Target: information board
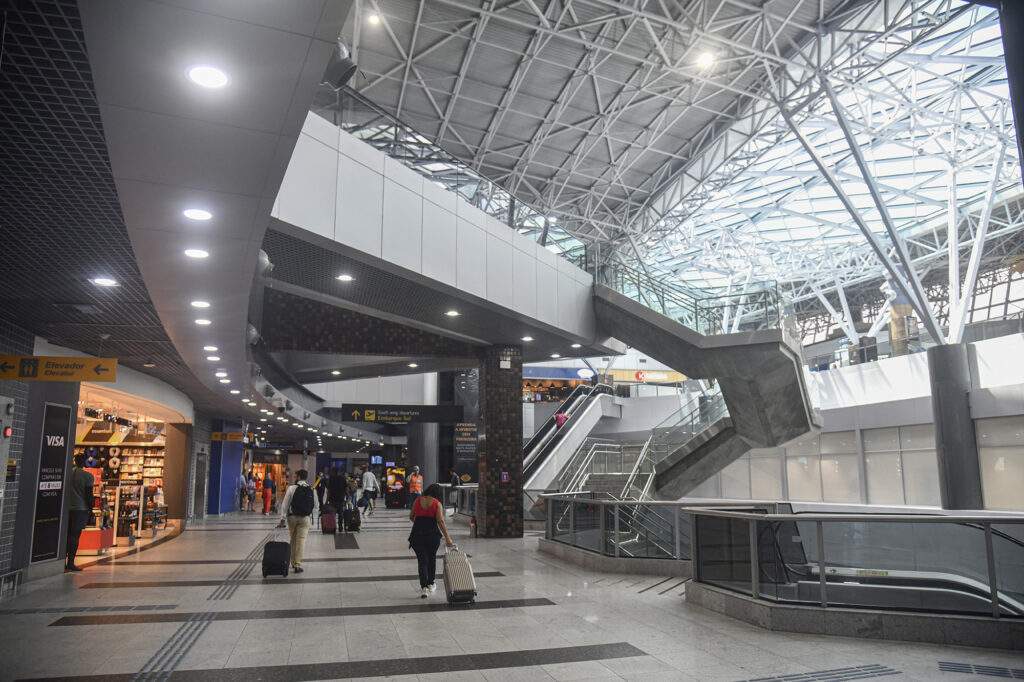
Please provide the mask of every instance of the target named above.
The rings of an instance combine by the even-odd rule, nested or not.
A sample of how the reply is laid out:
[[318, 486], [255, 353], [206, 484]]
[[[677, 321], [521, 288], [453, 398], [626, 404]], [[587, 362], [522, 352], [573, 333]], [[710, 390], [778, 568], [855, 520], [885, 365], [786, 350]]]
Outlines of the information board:
[[40, 450], [40, 459], [31, 554], [31, 563], [55, 559], [58, 555], [61, 532], [65, 474], [68, 457], [72, 412], [70, 406], [45, 403], [44, 408]]

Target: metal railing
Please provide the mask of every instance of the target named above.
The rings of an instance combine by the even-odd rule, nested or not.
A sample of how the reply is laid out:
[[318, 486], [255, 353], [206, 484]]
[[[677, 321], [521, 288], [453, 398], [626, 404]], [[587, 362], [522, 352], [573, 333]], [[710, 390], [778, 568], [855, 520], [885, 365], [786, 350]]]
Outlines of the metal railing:
[[549, 509], [547, 539], [609, 556], [693, 560], [693, 580], [773, 603], [861, 609], [878, 609], [1024, 619], [1024, 515], [984, 513], [948, 515], [779, 513], [776, 502], [758, 501], [741, 504], [612, 501], [599, 499], [588, 493], [545, 495]]
[[673, 453], [687, 442], [721, 419], [730, 416], [722, 392], [716, 391], [698, 396], [653, 428], [649, 456], [655, 464]]

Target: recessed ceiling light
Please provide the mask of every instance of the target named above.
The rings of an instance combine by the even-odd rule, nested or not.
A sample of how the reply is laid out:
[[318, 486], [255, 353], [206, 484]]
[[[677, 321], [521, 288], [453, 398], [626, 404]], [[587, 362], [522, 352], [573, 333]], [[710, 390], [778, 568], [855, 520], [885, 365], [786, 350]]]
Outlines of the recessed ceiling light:
[[709, 52], [704, 52], [699, 55], [697, 62], [701, 68], [706, 68], [712, 65], [714, 61], [714, 56]]
[[521, 337], [521, 340], [525, 342], [531, 342], [534, 340], [533, 337], [529, 336], [523, 336], [525, 337]]
[[199, 318], [201, 319], [195, 319], [195, 323], [198, 325], [204, 326], [212, 324], [211, 320]]
[[112, 278], [106, 277], [97, 277], [90, 280], [95, 285], [103, 287], [113, 287], [118, 286], [118, 282]]
[[215, 373], [215, 376], [219, 378], [225, 377], [229, 376], [228, 375], [226, 371], [219, 371]]
[[214, 89], [222, 88], [228, 84], [228, 77], [225, 72], [215, 67], [206, 65], [198, 65], [190, 68], [187, 73], [190, 79], [198, 85], [205, 88]]
[[459, 316], [461, 314], [456, 310], [448, 310], [445, 314], [446, 316], [453, 317]]
[[378, 14], [372, 13], [367, 18], [368, 22], [373, 25], [376, 25], [380, 23], [380, 18]]
[[199, 300], [191, 301], [191, 306], [197, 308], [210, 308], [210, 303], [206, 301]]
[[218, 347], [216, 346], [208, 345], [203, 347], [203, 350], [209, 352], [214, 352], [218, 351]]
[[244, 404], [248, 405], [249, 404], [249, 400], [246, 398], [242, 398], [241, 400]]
[[154, 362], [150, 361], [146, 361], [148, 362], [143, 363], [143, 366], [147, 368], [151, 368], [156, 366]]
[[268, 421], [267, 418], [263, 417], [264, 418], [260, 418], [260, 422], [266, 422]]
[[339, 370], [333, 370], [331, 373], [332, 375], [337, 376], [341, 374], [341, 371]]
[[407, 365], [411, 368], [417, 368], [419, 364], [415, 363], [410, 363]]
[[354, 276], [347, 274], [343, 274], [336, 277], [337, 280], [344, 282], [350, 282], [354, 280]]
[[222, 378], [224, 379], [220, 379], [220, 383], [227, 384], [231, 383], [230, 382], [230, 379]]
[[554, 358], [556, 359], [561, 357], [560, 354], [554, 353], [556, 354], [551, 354], [550, 358]]
[[187, 218], [197, 221], [205, 221], [212, 218], [212, 213], [203, 209], [191, 208], [183, 211], [183, 215]]
[[210, 361], [216, 362], [222, 359], [218, 356], [214, 355], [209, 355], [211, 356], [207, 356], [207, 360]]
[[230, 392], [231, 394], [236, 395], [240, 393], [240, 390], [238, 389], [232, 389]]
[[188, 249], [184, 251], [185, 255], [191, 258], [202, 259], [208, 258], [209, 254], [207, 251], [200, 249]]
[[581, 348], [581, 344], [577, 343], [575, 343], [570, 346], [575, 349]]

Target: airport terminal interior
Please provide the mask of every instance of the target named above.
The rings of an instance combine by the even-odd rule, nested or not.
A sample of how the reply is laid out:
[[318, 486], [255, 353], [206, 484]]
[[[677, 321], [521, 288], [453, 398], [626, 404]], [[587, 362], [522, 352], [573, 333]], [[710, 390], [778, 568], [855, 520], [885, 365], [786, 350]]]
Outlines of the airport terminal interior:
[[1024, 158], [1018, 136], [1024, 96], [1024, 2], [993, 0], [0, 0], [0, 461], [0, 680], [676, 680], [687, 682], [1024, 679]]

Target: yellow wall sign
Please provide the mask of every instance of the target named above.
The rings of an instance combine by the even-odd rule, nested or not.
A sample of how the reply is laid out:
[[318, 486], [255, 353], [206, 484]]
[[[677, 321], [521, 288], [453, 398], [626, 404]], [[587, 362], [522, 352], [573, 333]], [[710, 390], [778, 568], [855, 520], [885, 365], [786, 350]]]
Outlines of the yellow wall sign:
[[243, 438], [244, 434], [240, 432], [211, 432], [211, 441], [219, 442], [223, 441], [230, 442], [243, 442]]
[[684, 381], [688, 378], [683, 374], [675, 371], [653, 370], [637, 370], [627, 369], [615, 370], [610, 371], [612, 377], [616, 382], [649, 383], [675, 383]]
[[0, 356], [0, 380], [95, 382], [115, 382], [118, 362], [116, 358], [103, 358], [32, 356], [6, 356]]

